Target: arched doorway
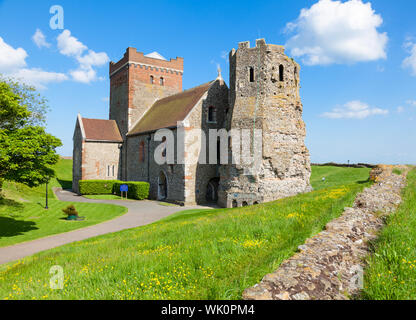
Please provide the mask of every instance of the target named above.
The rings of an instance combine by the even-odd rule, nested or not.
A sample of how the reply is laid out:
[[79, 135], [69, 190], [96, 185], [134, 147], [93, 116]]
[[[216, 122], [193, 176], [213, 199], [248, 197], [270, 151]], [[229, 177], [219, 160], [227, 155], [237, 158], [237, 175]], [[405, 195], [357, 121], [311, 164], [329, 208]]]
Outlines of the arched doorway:
[[167, 179], [166, 174], [162, 171], [161, 171], [158, 178], [158, 200], [165, 200], [167, 197]]
[[206, 201], [209, 203], [216, 203], [218, 200], [218, 192], [219, 178], [212, 178], [208, 183], [206, 191]]

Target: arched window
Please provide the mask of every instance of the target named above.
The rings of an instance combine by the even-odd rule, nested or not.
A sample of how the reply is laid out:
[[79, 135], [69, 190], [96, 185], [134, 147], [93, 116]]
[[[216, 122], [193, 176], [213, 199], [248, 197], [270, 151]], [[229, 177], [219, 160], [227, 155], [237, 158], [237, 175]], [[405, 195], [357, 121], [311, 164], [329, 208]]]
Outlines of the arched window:
[[158, 200], [164, 200], [167, 198], [168, 190], [167, 182], [167, 178], [164, 172], [162, 170], [159, 175], [158, 182]]
[[279, 79], [280, 81], [284, 81], [284, 67], [283, 65], [279, 65]]
[[213, 106], [209, 106], [208, 109], [208, 122], [216, 122], [216, 108]]
[[139, 147], [139, 160], [142, 164], [145, 160], [145, 145], [144, 141], [141, 141]]
[[295, 85], [297, 88], [298, 84], [298, 80], [297, 75], [298, 71], [296, 66], [295, 65], [294, 72]]
[[162, 142], [160, 143], [164, 144], [164, 148], [162, 152], [162, 157], [166, 157], [166, 137], [165, 135], [162, 139]]
[[218, 165], [221, 164], [221, 142], [219, 136], [217, 139], [217, 163]]
[[150, 79], [150, 83], [153, 84], [154, 84], [154, 78], [151, 74]]
[[163, 86], [164, 86], [164, 79], [162, 76], [160, 79], [160, 85]]
[[254, 82], [254, 69], [253, 67], [249, 67], [249, 80], [250, 82]]

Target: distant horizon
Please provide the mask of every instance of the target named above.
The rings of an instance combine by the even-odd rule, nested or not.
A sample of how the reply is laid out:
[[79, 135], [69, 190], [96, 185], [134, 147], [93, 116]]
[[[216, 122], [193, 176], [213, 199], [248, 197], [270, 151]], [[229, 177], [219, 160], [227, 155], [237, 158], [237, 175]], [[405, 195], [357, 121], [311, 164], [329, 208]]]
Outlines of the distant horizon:
[[[345, 166], [350, 165], [374, 165], [374, 166], [382, 164], [393, 165], [412, 165], [414, 164], [400, 163], [369, 163], [361, 162], [351, 163], [353, 162], [347, 163], [348, 162], [343, 163], [330, 161], [329, 162], [325, 162], [317, 163], [311, 162], [311, 165], [329, 165], [333, 163], [334, 164]], [[69, 160], [73, 160], [73, 156], [67, 156], [59, 155], [61, 159]]]

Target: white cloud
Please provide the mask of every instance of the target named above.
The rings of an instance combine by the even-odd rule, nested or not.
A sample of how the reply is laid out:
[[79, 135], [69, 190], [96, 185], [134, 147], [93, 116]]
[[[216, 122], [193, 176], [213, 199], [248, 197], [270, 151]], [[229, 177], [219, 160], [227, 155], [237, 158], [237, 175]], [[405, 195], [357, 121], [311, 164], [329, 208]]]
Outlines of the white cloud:
[[45, 71], [39, 68], [27, 68], [27, 64], [25, 60], [28, 56], [27, 52], [21, 48], [15, 49], [7, 43], [0, 37], [0, 72], [6, 76], [11, 77], [36, 87], [38, 89], [46, 89], [46, 84], [51, 83], [66, 81], [68, 78], [65, 74], [61, 73]]
[[91, 66], [101, 66], [109, 62], [109, 58], [107, 54], [104, 52], [97, 53], [89, 49], [88, 54], [87, 54], [81, 57], [77, 58], [78, 61], [81, 65], [86, 67]]
[[45, 36], [40, 29], [37, 29], [35, 33], [32, 37], [33, 42], [40, 48], [43, 47], [48, 47], [48, 48], [52, 45], [46, 41], [46, 37]]
[[401, 106], [398, 106], [397, 109], [398, 114], [399, 113], [403, 113], [405, 110], [405, 108]]
[[0, 37], [0, 72], [5, 73], [16, 69], [21, 68], [26, 66], [26, 59], [28, 55], [23, 48], [19, 48], [15, 49], [4, 41], [2, 37]]
[[[68, 56], [74, 57], [79, 64], [78, 68], [69, 72], [73, 80], [78, 82], [85, 83], [90, 83], [99, 80], [103, 80], [103, 77], [97, 77], [97, 71], [92, 67], [98, 67], [103, 65], [109, 62], [109, 56], [104, 52], [100, 52], [98, 53], [90, 49], [76, 38], [72, 36], [70, 30], [64, 30], [57, 38], [58, 43], [58, 47], [61, 54]], [[88, 53], [82, 54], [88, 49]]]
[[96, 72], [93, 68], [89, 67], [91, 68], [80, 68], [76, 70], [70, 71], [70, 74], [75, 81], [83, 83], [89, 83], [93, 81], [97, 80], [97, 76]]
[[356, 101], [351, 101], [347, 103], [343, 106], [335, 108], [330, 112], [326, 112], [322, 114], [322, 117], [333, 119], [364, 119], [370, 116], [375, 115], [384, 115], [388, 114], [388, 110], [377, 108], [372, 108], [367, 104], [360, 101], [354, 100]]
[[416, 100], [408, 100], [407, 99], [406, 104], [410, 105], [408, 106], [416, 107]]
[[46, 84], [52, 83], [56, 83], [68, 80], [68, 76], [62, 73], [50, 72], [45, 71], [39, 68], [32, 68], [30, 69], [24, 68], [16, 71], [8, 75], [14, 78], [24, 81], [26, 84], [35, 86], [38, 89], [46, 89]]
[[321, 0], [307, 9], [302, 9], [300, 14], [296, 21], [286, 24], [286, 32], [296, 32], [296, 34], [287, 41], [286, 46], [294, 57], [301, 57], [304, 63], [310, 65], [326, 65], [336, 63], [351, 63], [363, 61], [372, 61], [380, 59], [386, 59], [386, 53], [385, 51], [388, 38], [386, 33], [380, 33], [376, 30], [383, 22], [382, 17], [373, 10], [370, 2], [364, 3], [360, 0], [350, 0], [345, 2], [329, 0]]
[[76, 38], [72, 36], [71, 37], [71, 32], [68, 30], [64, 30], [57, 38], [57, 42], [58, 48], [61, 54], [68, 56], [79, 56], [88, 48]]
[[406, 69], [410, 69], [411, 74], [414, 76], [416, 76], [416, 44], [409, 40], [409, 41], [406, 42], [404, 46], [410, 55], [403, 60], [402, 67]]

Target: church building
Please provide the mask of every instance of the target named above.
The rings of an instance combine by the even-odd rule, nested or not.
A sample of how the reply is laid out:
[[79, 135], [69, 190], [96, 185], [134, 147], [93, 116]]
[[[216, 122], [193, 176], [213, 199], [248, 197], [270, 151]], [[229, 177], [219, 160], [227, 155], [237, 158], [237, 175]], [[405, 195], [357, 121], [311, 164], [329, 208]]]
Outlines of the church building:
[[[310, 190], [310, 164], [309, 153], [304, 144], [306, 131], [302, 116], [303, 107], [299, 95], [300, 84], [299, 79], [300, 66], [292, 59], [286, 56], [282, 46], [267, 44], [264, 39], [257, 39], [255, 47], [251, 48], [249, 42], [240, 42], [237, 50], [232, 49], [229, 55], [230, 69], [229, 88], [222, 78], [220, 69], [217, 78], [187, 90], [182, 90], [182, 79], [184, 68], [184, 58], [167, 59], [155, 52], [146, 55], [129, 46], [121, 60], [109, 65], [110, 90], [109, 120], [90, 119], [77, 116], [73, 139], [73, 190], [79, 193], [79, 180], [95, 179], [133, 181], [147, 181], [150, 185], [150, 198], [184, 205], [214, 203], [224, 207], [245, 206], [274, 200]], [[257, 171], [250, 171], [249, 165], [232, 161], [234, 144], [237, 140], [246, 140], [250, 150], [261, 150]], [[218, 132], [245, 131], [261, 131], [260, 142], [242, 137], [225, 139], [228, 163], [207, 161], [220, 158], [222, 141], [218, 136], [209, 135], [214, 129]], [[156, 161], [155, 156], [162, 149], [162, 157], [174, 159], [163, 163]], [[174, 146], [167, 145], [170, 137], [174, 140]]]

